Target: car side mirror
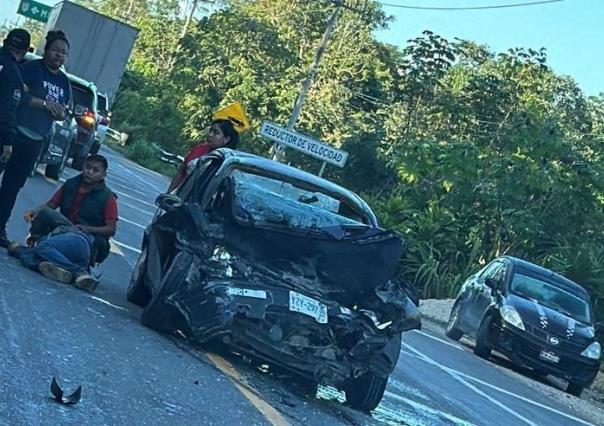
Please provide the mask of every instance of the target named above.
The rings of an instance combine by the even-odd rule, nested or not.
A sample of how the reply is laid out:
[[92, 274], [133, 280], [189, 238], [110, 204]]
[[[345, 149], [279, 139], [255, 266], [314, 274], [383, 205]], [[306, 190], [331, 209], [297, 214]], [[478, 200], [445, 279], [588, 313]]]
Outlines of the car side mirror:
[[495, 280], [495, 279], [488, 277], [484, 280], [485, 285], [491, 289], [492, 291], [498, 290], [498, 281]]
[[158, 207], [165, 211], [170, 211], [181, 206], [183, 201], [177, 196], [173, 194], [163, 193], [156, 198], [155, 203]]

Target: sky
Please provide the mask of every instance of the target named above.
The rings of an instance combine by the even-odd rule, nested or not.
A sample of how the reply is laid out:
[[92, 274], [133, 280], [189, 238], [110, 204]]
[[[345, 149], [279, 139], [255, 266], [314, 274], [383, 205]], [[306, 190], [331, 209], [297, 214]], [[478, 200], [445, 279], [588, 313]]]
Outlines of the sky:
[[[597, 95], [604, 92], [604, 0], [565, 0], [561, 2], [521, 7], [484, 10], [447, 11], [439, 10], [415, 10], [383, 6], [383, 10], [394, 17], [394, 21], [390, 23], [388, 30], [376, 33], [379, 40], [404, 48], [407, 40], [420, 36], [423, 30], [429, 30], [450, 40], [456, 37], [487, 45], [495, 52], [502, 52], [513, 47], [522, 47], [538, 49], [544, 46], [547, 50], [549, 64], [557, 74], [570, 75], [587, 95]], [[384, 3], [429, 7], [488, 6], [530, 2], [535, 0], [380, 0]]]
[[[423, 30], [429, 30], [450, 40], [457, 37], [488, 45], [493, 52], [502, 52], [513, 47], [537, 48], [546, 47], [548, 54], [548, 62], [557, 74], [570, 75], [587, 95], [597, 95], [604, 92], [604, 0], [564, 0], [554, 3], [501, 9], [448, 11], [444, 10], [416, 10], [383, 5], [385, 13], [394, 17], [387, 30], [376, 33], [379, 40], [401, 47], [405, 46], [407, 40], [420, 36]], [[537, 0], [380, 0], [381, 3], [426, 7], [461, 7], [492, 6], [531, 2]], [[0, 23], [15, 21], [19, 0], [0, 0]], [[54, 5], [58, 0], [37, 0], [41, 3]]]

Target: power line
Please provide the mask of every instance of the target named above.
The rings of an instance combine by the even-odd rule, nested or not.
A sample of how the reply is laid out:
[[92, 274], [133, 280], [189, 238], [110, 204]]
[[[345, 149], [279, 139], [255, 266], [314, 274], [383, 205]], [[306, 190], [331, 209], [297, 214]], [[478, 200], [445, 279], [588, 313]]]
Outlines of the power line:
[[437, 7], [417, 6], [405, 5], [389, 3], [385, 3], [381, 1], [377, 2], [384, 6], [399, 8], [421, 10], [439, 10], [444, 11], [467, 10], [481, 10], [492, 9], [509, 8], [529, 6], [539, 5], [553, 3], [561, 2], [566, 0], [540, 0], [542, 1], [537, 1], [518, 3], [498, 5], [486, 6], [479, 6], [457, 7]]

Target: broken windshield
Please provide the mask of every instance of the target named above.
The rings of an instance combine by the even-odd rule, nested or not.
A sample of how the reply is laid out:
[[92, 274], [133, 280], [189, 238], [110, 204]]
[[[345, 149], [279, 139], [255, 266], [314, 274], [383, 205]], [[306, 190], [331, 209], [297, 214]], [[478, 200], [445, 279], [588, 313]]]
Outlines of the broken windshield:
[[364, 227], [363, 219], [348, 206], [346, 201], [337, 199], [319, 190], [309, 190], [275, 178], [262, 176], [241, 170], [235, 170], [231, 175], [234, 181], [235, 195], [235, 213], [238, 219], [260, 223], [267, 223], [279, 225], [289, 228], [303, 230], [318, 230], [324, 228], [337, 226]]

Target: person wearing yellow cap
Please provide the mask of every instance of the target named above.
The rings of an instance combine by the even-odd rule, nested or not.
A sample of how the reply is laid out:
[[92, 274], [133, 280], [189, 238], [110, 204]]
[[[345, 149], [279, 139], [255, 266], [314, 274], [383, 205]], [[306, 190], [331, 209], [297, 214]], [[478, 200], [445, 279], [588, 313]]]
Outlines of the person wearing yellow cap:
[[235, 149], [239, 142], [239, 134], [230, 120], [226, 119], [216, 119], [211, 123], [206, 141], [196, 144], [186, 155], [183, 162], [171, 182], [168, 188], [168, 193], [176, 188], [184, 181], [187, 176], [194, 168], [199, 158], [204, 155], [216, 149], [223, 147]]

